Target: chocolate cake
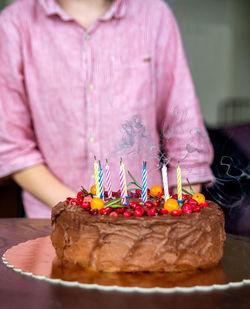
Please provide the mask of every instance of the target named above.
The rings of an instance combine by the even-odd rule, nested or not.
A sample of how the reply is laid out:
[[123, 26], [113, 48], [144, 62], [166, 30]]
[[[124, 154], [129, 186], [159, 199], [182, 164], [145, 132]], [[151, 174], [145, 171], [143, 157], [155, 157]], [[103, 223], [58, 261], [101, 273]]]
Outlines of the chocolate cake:
[[178, 215], [157, 211], [156, 215], [131, 216], [127, 217], [118, 211], [116, 216], [101, 214], [99, 210], [94, 213], [66, 200], [57, 204], [52, 210], [52, 220], [53, 232], [51, 236], [52, 243], [60, 260], [64, 263], [72, 265], [77, 265], [85, 269], [102, 272], [142, 272], [146, 271], [155, 272], [179, 272], [209, 267], [217, 265], [222, 257], [225, 237], [223, 213], [218, 205], [208, 200], [207, 206], [191, 213], [183, 213]]

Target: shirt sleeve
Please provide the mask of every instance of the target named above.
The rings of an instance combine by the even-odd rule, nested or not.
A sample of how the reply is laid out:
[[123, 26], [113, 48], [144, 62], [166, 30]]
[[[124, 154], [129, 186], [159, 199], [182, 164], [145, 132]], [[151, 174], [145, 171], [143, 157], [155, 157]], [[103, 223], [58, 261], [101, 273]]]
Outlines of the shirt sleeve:
[[187, 177], [191, 183], [211, 183], [214, 179], [210, 166], [213, 159], [213, 149], [203, 122], [199, 104], [195, 91], [194, 86], [186, 58], [178, 27], [175, 19], [170, 9], [167, 7], [162, 13], [157, 41], [157, 64], [156, 62], [158, 85], [157, 110], [158, 120], [157, 118], [158, 130], [162, 133], [165, 151], [168, 163], [169, 186], [176, 186], [177, 181], [176, 170], [178, 163], [180, 164], [182, 177], [182, 184], [187, 184]]
[[19, 32], [20, 28], [12, 22], [10, 17], [3, 14], [0, 17], [0, 177], [6, 176], [23, 169], [39, 163], [43, 162], [42, 156], [38, 149], [35, 136], [26, 92], [25, 91], [25, 84], [23, 72], [22, 53], [22, 44]]

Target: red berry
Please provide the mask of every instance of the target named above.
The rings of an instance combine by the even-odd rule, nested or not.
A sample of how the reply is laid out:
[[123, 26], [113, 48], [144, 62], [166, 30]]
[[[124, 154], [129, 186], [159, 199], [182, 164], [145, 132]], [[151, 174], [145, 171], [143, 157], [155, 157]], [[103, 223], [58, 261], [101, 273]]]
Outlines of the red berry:
[[88, 195], [84, 197], [83, 200], [85, 202], [91, 202], [92, 198], [92, 196], [90, 195]]
[[77, 198], [71, 198], [70, 202], [68, 202], [72, 205], [78, 205], [78, 203]]
[[199, 212], [201, 208], [198, 206], [194, 207], [193, 208], [193, 212]]
[[117, 213], [113, 211], [114, 212], [112, 212], [108, 215], [111, 216], [117, 217], [118, 215], [118, 213]]
[[131, 212], [127, 210], [125, 211], [124, 211], [123, 215], [126, 217], [130, 217], [131, 216]]
[[172, 190], [169, 190], [169, 195], [172, 196]]
[[160, 200], [156, 200], [153, 204], [154, 207], [158, 207], [160, 204]]
[[155, 208], [149, 208], [147, 211], [147, 215], [150, 216], [154, 216], [158, 215], [158, 210]]
[[178, 200], [178, 195], [176, 194], [174, 194], [172, 198]]
[[135, 191], [137, 195], [138, 196], [140, 197], [142, 193], [142, 190], [138, 190], [138, 189]]
[[83, 191], [79, 191], [77, 194], [77, 198], [82, 198], [82, 195], [84, 195], [84, 192]]
[[70, 197], [69, 196], [66, 200], [66, 203], [70, 204], [69, 203], [71, 202], [72, 198]]
[[81, 208], [85, 209], [89, 209], [90, 207], [90, 202], [85, 202], [84, 200], [81, 204]]
[[201, 202], [199, 206], [202, 207], [200, 208], [207, 207], [208, 206], [208, 202], [206, 201], [202, 203]]
[[115, 196], [119, 193], [116, 192], [112, 192], [112, 196]]
[[121, 214], [125, 211], [125, 208], [123, 207], [119, 207], [121, 208], [116, 208], [115, 211], [116, 213]]
[[149, 208], [153, 207], [153, 203], [151, 201], [147, 201], [143, 204], [148, 208]]
[[168, 210], [164, 208], [160, 209], [159, 211], [162, 215], [167, 214], [168, 214]]
[[187, 214], [191, 214], [192, 213], [192, 209], [190, 208], [183, 208], [182, 206], [182, 212]]
[[164, 194], [163, 190], [162, 192], [159, 192], [157, 196], [160, 198], [164, 195]]
[[145, 212], [144, 208], [140, 206], [136, 206], [135, 211], [134, 209], [134, 214], [132, 215], [137, 216], [142, 216], [144, 213]]
[[117, 192], [117, 194], [121, 195], [119, 194], [121, 194], [121, 190], [119, 189]]
[[172, 216], [180, 216], [182, 214], [182, 210], [180, 209], [176, 210], [172, 210], [171, 213]]
[[188, 202], [188, 204], [194, 207], [195, 207], [199, 204], [198, 203], [196, 200], [192, 199], [191, 198]]
[[90, 209], [89, 214], [92, 215], [97, 215], [98, 213], [98, 209]]
[[130, 207], [134, 209], [136, 207], [140, 205], [139, 202], [135, 201], [131, 201], [129, 204]]
[[186, 203], [182, 206], [182, 210], [187, 209], [192, 211], [192, 207], [193, 208], [190, 204]]
[[106, 215], [110, 213], [113, 209], [112, 207], [105, 207], [100, 209], [100, 214], [102, 215]]

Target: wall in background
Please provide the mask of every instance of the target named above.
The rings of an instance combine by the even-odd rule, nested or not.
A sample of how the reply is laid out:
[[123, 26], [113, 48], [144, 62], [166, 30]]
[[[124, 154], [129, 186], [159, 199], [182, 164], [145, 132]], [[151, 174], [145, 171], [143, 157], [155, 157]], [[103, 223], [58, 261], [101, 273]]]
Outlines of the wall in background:
[[[187, 55], [197, 92], [201, 105], [201, 109], [206, 123], [211, 126], [215, 126], [220, 123], [221, 117], [219, 107], [220, 103], [226, 99], [232, 97], [243, 97], [250, 98], [250, 89], [249, 85], [250, 77], [250, 40], [249, 38], [250, 26], [249, 0], [208, 0], [204, 1], [198, 0], [166, 0], [172, 8], [178, 21], [182, 35]], [[1, 0], [0, 4], [0, 8], [14, 1], [12, 0]]]
[[250, 98], [250, 89], [249, 85], [250, 77], [250, 44], [249, 35], [250, 27], [249, 4], [248, 0], [208, 0], [204, 1], [196, 0], [169, 0], [167, 1], [174, 11], [180, 27], [188, 59], [199, 99], [200, 99], [202, 112], [206, 123], [211, 126], [215, 126], [219, 124], [221, 119], [219, 108], [219, 104], [227, 98], [234, 97], [246, 97]]

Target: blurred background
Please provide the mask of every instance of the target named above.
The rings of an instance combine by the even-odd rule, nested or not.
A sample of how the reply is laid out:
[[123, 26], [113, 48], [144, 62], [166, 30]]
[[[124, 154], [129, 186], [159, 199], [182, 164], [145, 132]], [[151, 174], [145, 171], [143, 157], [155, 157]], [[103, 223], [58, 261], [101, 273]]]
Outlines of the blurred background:
[[[205, 123], [215, 150], [215, 156], [212, 168], [217, 181], [213, 186], [204, 190], [204, 194], [221, 205], [226, 216], [226, 228], [228, 232], [250, 236], [250, 112], [250, 13], [248, 0], [208, 0], [204, 1], [198, 0], [167, 0], [174, 13], [179, 24], [188, 60], [191, 70]], [[20, 206], [20, 190], [10, 179], [2, 179], [0, 183], [0, 190], [1, 204], [0, 217], [22, 216], [23, 212]], [[12, 0], [0, 0], [0, 9], [14, 1]], [[10, 207], [10, 203], [17, 206]]]

